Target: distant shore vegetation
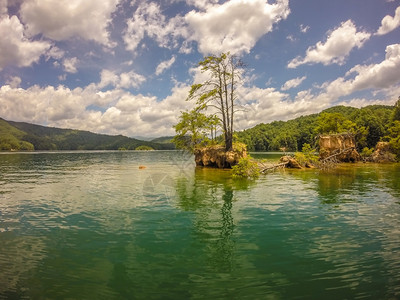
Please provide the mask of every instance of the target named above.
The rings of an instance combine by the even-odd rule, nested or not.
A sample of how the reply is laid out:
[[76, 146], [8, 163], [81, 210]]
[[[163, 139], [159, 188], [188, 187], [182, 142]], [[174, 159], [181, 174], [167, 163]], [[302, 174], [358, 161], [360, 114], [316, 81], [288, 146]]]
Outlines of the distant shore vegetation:
[[141, 151], [151, 151], [156, 150], [152, 148], [152, 147], [144, 145], [142, 145], [138, 147], [134, 150]]

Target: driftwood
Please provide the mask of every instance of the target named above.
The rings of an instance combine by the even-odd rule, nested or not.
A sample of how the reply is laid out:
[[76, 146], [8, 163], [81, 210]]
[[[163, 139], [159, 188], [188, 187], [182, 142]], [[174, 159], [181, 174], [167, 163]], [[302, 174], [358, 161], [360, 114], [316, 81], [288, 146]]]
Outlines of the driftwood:
[[340, 152], [331, 155], [321, 160], [320, 162], [322, 162], [322, 163], [326, 161], [332, 160], [332, 159], [337, 157], [338, 156], [347, 152], [355, 150], [355, 147], [350, 147], [339, 151]]
[[269, 171], [273, 171], [280, 168], [286, 167], [289, 163], [290, 162], [285, 162], [283, 163], [275, 164], [267, 166], [262, 163], [259, 163], [261, 171], [259, 171], [263, 174], [264, 174]]
[[291, 168], [300, 169], [302, 168], [300, 164], [292, 157], [287, 155], [283, 156], [282, 156], [280, 160], [282, 162], [278, 164], [268, 165], [266, 165], [260, 162], [259, 163], [260, 171], [263, 175], [264, 174], [269, 171], [273, 171], [280, 168]]

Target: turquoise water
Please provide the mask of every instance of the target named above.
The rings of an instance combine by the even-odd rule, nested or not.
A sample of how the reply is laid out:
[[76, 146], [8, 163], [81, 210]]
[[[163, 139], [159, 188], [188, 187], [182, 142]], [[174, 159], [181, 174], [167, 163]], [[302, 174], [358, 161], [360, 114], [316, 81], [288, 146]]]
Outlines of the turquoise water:
[[255, 181], [233, 180], [229, 171], [195, 168], [192, 157], [173, 151], [147, 152], [80, 152], [16, 153], [0, 154], [0, 299], [400, 299], [400, 164], [380, 165], [358, 164], [340, 166], [335, 172], [312, 170], [283, 170], [268, 174]]

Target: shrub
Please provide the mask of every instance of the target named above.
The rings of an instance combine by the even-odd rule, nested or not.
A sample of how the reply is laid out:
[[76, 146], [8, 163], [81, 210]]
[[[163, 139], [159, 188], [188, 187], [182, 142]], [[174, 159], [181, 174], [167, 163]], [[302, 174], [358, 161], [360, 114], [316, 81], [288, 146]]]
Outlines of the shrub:
[[135, 150], [142, 150], [149, 151], [154, 150], [152, 147], [144, 145], [140, 145], [142, 146], [138, 146]]
[[260, 170], [257, 163], [249, 157], [248, 157], [240, 159], [238, 164], [232, 167], [233, 177], [236, 178], [243, 178], [254, 179], [258, 178], [260, 174]]
[[316, 150], [312, 148], [310, 144], [305, 143], [302, 148], [302, 152], [296, 152], [295, 154], [295, 158], [299, 164], [303, 166], [307, 164], [313, 164], [318, 161], [318, 157], [316, 154]]

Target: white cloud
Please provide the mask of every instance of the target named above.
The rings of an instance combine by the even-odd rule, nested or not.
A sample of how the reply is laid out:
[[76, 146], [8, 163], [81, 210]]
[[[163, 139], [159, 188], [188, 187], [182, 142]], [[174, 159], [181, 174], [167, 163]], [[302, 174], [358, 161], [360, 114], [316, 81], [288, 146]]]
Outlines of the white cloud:
[[391, 87], [393, 85], [400, 83], [400, 44], [394, 44], [386, 47], [386, 53], [385, 60], [378, 64], [366, 65], [358, 65], [354, 67], [349, 71], [347, 75], [351, 75], [353, 73], [357, 74], [353, 80], [350, 80], [352, 88], [351, 90], [356, 91], [370, 88], [383, 89]]
[[77, 69], [78, 59], [75, 57], [71, 58], [67, 58], [63, 60], [63, 62], [64, 70], [69, 73], [76, 73], [77, 71]]
[[371, 34], [366, 32], [357, 31], [356, 27], [350, 19], [349, 21], [344, 22], [336, 29], [328, 34], [328, 37], [325, 43], [319, 42], [314, 46], [308, 48], [305, 57], [303, 58], [299, 56], [289, 62], [288, 67], [291, 68], [295, 68], [300, 65], [305, 64], [321, 63], [325, 65], [336, 64], [342, 65], [353, 48], [361, 48], [366, 41], [370, 38]]
[[79, 37], [88, 40], [92, 40], [104, 45], [113, 46], [109, 39], [109, 33], [106, 29], [111, 22], [111, 15], [117, 7], [119, 0], [103, 0], [100, 5], [99, 0], [87, 0], [83, 1], [77, 0], [49, 0], [45, 1], [39, 0], [31, 0], [22, 3], [20, 11], [21, 18], [26, 25], [28, 33], [32, 36], [42, 34], [51, 39], [59, 41]]
[[340, 77], [330, 82], [327, 82], [319, 88], [323, 90], [319, 94], [313, 95], [309, 92], [299, 92], [295, 100], [306, 99], [311, 99], [313, 103], [324, 104], [328, 106], [334, 104], [338, 104], [338, 99], [351, 95], [356, 92], [371, 89], [373, 94], [378, 91], [386, 96], [381, 99], [370, 99], [368, 100], [356, 98], [350, 98], [339, 103], [342, 104], [346, 103], [357, 106], [371, 104], [381, 104], [392, 105], [400, 90], [400, 44], [386, 46], [386, 58], [381, 63], [368, 65], [358, 65], [354, 67], [347, 72], [345, 77]]
[[300, 30], [302, 33], [306, 33], [310, 28], [310, 26], [307, 26], [303, 24], [300, 25]]
[[[128, 136], [141, 135], [158, 136], [174, 134], [172, 126], [177, 123], [180, 110], [185, 110], [189, 104], [185, 100], [190, 87], [179, 85], [173, 89], [171, 95], [160, 101], [156, 97], [137, 95], [117, 89], [112, 89], [105, 92], [99, 92], [93, 84], [83, 89], [77, 88], [72, 90], [63, 86], [54, 87], [50, 86], [46, 87], [33, 86], [27, 89], [16, 88], [6, 85], [0, 88], [0, 115], [10, 120], [31, 122], [38, 124], [45, 124], [49, 126], [87, 130], [94, 132], [110, 134], [123, 134]], [[92, 105], [103, 107], [104, 112], [87, 109]]]
[[50, 50], [46, 52], [46, 60], [47, 60], [51, 58], [58, 60], [62, 58], [65, 54], [65, 52], [59, 48], [55, 46], [53, 46]]
[[158, 75], [162, 74], [164, 71], [168, 69], [172, 66], [176, 59], [174, 55], [171, 59], [167, 60], [162, 62], [157, 66], [155, 74]]
[[288, 90], [296, 87], [300, 85], [306, 78], [306, 76], [302, 76], [304, 77], [300, 77], [289, 80], [281, 87], [281, 90]]
[[126, 45], [126, 49], [130, 51], [135, 52], [141, 42], [146, 35], [155, 40], [160, 47], [169, 48], [175, 48], [179, 46], [178, 39], [188, 37], [187, 30], [182, 17], [178, 15], [168, 21], [162, 13], [159, 5], [153, 2], [149, 3], [143, 2], [134, 13], [131, 19], [127, 20], [127, 27], [124, 32], [123, 38]]
[[19, 67], [25, 67], [30, 65], [39, 61], [40, 57], [51, 47], [51, 43], [44, 41], [33, 41], [28, 39], [25, 35], [23, 26], [17, 16], [13, 16], [10, 18], [6, 16], [0, 19], [0, 61], [0, 71], [7, 65], [16, 65]]
[[259, 38], [272, 30], [274, 24], [287, 17], [290, 11], [288, 0], [279, 0], [274, 4], [269, 4], [262, 0], [232, 0], [220, 5], [215, 1], [195, 1], [189, 3], [203, 10], [200, 11], [193, 10], [184, 16], [178, 15], [168, 20], [162, 13], [160, 6], [154, 2], [141, 4], [131, 18], [127, 22], [127, 27], [124, 32], [123, 38], [126, 45], [126, 49], [135, 52], [145, 36], [154, 39], [160, 47], [169, 48], [179, 48], [181, 53], [190, 53], [192, 42], [197, 42], [198, 50], [203, 54], [226, 52], [236, 53], [249, 52]]
[[117, 88], [132, 88], [130, 87], [138, 88], [142, 83], [146, 81], [146, 78], [142, 75], [136, 73], [132, 71], [119, 74], [119, 75], [112, 71], [108, 70], [102, 70], [101, 75], [101, 80], [99, 84], [97, 86], [101, 89], [110, 85]]
[[67, 77], [67, 74], [61, 74], [63, 75], [59, 75], [58, 78], [60, 81], [65, 81]]
[[381, 25], [376, 33], [376, 35], [384, 35], [392, 31], [398, 27], [400, 26], [400, 6], [396, 8], [395, 15], [396, 16], [392, 17], [389, 15], [386, 16], [382, 19], [381, 24]]
[[7, 6], [8, 2], [7, 0], [0, 0], [0, 16], [6, 15], [8, 14], [8, 10]]
[[219, 0], [186, 0], [186, 3], [189, 5], [191, 5], [201, 9], [205, 9], [210, 6], [219, 2]]
[[20, 85], [22, 81], [20, 77], [16, 76], [12, 76], [10, 77], [6, 80], [6, 84], [10, 85], [10, 87], [14, 88], [18, 88]]
[[272, 30], [274, 24], [287, 17], [290, 11], [289, 8], [288, 0], [279, 0], [274, 4], [269, 4], [262, 0], [255, 0], [251, 1], [241, 0], [232, 0], [220, 5], [209, 5], [204, 12], [191, 11], [184, 17], [192, 32], [191, 36], [198, 44], [198, 50], [204, 54], [214, 54], [229, 51], [233, 53], [239, 53], [243, 52], [248, 53], [258, 40], [259, 38]]
[[[333, 81], [325, 84], [322, 87], [327, 95], [333, 99], [337, 99], [341, 97], [350, 95], [355, 92], [370, 89], [377, 89], [383, 91], [388, 88], [387, 94], [389, 95], [391, 90], [395, 89], [396, 85], [400, 84], [400, 44], [388, 45], [386, 51], [386, 56], [385, 60], [378, 64], [366, 65], [357, 65], [348, 71], [345, 77], [340, 77]], [[348, 77], [353, 76], [352, 79]]]
[[293, 35], [289, 35], [286, 37], [289, 41], [294, 42], [298, 40], [293, 36]]

